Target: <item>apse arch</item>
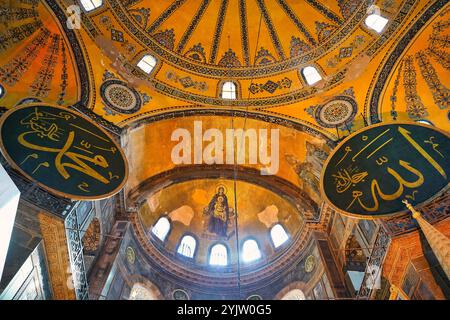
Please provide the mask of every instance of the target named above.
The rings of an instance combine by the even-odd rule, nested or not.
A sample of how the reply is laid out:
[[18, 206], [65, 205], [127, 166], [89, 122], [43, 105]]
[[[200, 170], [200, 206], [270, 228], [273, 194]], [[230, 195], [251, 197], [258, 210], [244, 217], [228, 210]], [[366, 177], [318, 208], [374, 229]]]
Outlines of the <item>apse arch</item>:
[[337, 137], [332, 133], [313, 123], [300, 120], [295, 121], [291, 118], [282, 117], [272, 114], [239, 110], [206, 108], [202, 105], [201, 108], [177, 110], [176, 111], [160, 110], [165, 112], [155, 115], [151, 115], [154, 111], [129, 117], [125, 120], [117, 124], [124, 130], [134, 130], [142, 126], [158, 122], [164, 120], [180, 118], [207, 116], [226, 116], [247, 119], [251, 119], [272, 124], [275, 124], [282, 127], [293, 129], [311, 136], [315, 138], [323, 140], [328, 145], [333, 148], [337, 145]]
[[[306, 291], [307, 293], [307, 285], [305, 282], [301, 281], [295, 281], [286, 286], [282, 289], [275, 295], [274, 300], [306, 300], [305, 293]], [[300, 298], [300, 297], [305, 299], [293, 299], [296, 298]], [[290, 299], [285, 299], [288, 298]]]
[[[186, 140], [191, 150], [186, 163], [183, 162], [183, 167], [196, 170], [200, 167], [214, 177], [218, 174], [209, 169], [228, 171], [235, 166], [226, 164], [213, 164], [199, 163], [193, 164], [192, 156], [196, 150], [192, 144], [194, 132], [193, 128], [196, 122], [207, 123], [203, 126], [202, 135], [210, 128], [218, 128], [223, 137], [223, 146], [226, 146], [226, 132], [230, 127], [227, 117], [233, 118], [237, 121], [245, 121], [261, 134], [262, 128], [271, 134], [267, 134], [267, 141], [272, 134], [270, 130], [280, 130], [280, 144], [282, 148], [296, 145], [292, 142], [316, 144], [324, 150], [330, 150], [337, 144], [329, 137], [333, 135], [322, 130], [316, 130], [314, 126], [271, 115], [234, 110], [195, 109], [187, 111], [175, 111], [144, 118], [131, 117], [129, 124], [121, 129], [129, 134], [124, 150], [131, 166], [136, 165], [133, 175], [129, 177], [129, 183], [126, 188], [127, 197], [142, 197], [134, 192], [143, 191], [142, 186], [147, 185], [150, 180], [161, 178], [165, 175], [175, 174], [180, 166], [173, 161], [172, 153], [175, 147], [179, 148], [180, 143]], [[253, 168], [264, 169], [267, 165], [248, 163], [239, 165], [247, 179], [251, 178], [244, 172], [250, 172], [253, 180], [268, 188], [273, 189], [270, 183], [265, 183], [264, 180], [280, 178], [278, 191], [289, 190], [291, 184], [297, 185], [297, 193], [303, 198], [298, 175], [293, 163], [289, 162], [281, 153], [279, 157], [279, 170], [274, 174], [262, 179], [259, 170], [257, 173]], [[172, 129], [174, 123], [187, 134], [187, 138], [181, 135], [176, 142], [171, 138], [173, 133]], [[161, 150], [161, 157], [145, 158], [140, 150]], [[141, 160], [150, 162], [148, 167], [142, 167], [137, 164]], [[300, 201], [295, 201], [295, 197], [288, 197], [294, 199], [293, 203], [298, 204], [300, 208], [304, 207]], [[291, 151], [300, 161], [304, 155], [296, 155], [296, 150]], [[167, 139], [168, 143], [160, 145], [161, 139]], [[198, 172], [202, 177], [205, 173]], [[203, 143], [205, 148], [209, 144]], [[306, 200], [305, 204], [312, 203]], [[222, 157], [227, 156], [224, 152]], [[318, 208], [312, 211], [317, 212]], [[185, 177], [181, 179], [189, 179]]]
[[136, 274], [131, 276], [126, 280], [129, 285], [129, 293], [122, 295], [124, 299], [133, 300], [165, 300], [165, 299], [159, 288], [152, 282], [143, 276]]
[[293, 289], [284, 295], [281, 299], [282, 300], [306, 300], [305, 294], [304, 294], [302, 290], [298, 289]]
[[[127, 195], [129, 207], [139, 208], [150, 194], [154, 194], [162, 189], [177, 183], [199, 179], [206, 178], [212, 179], [217, 178], [234, 179], [236, 171], [236, 167], [232, 165], [209, 165], [205, 166], [193, 165], [185, 165], [181, 167], [172, 169], [150, 177], [146, 179], [130, 190]], [[320, 214], [320, 207], [303, 190], [286, 180], [275, 175], [269, 176], [261, 176], [259, 170], [252, 168], [242, 166], [238, 168], [238, 175], [235, 177], [240, 181], [248, 182], [262, 187], [275, 193], [279, 194], [299, 210]]]

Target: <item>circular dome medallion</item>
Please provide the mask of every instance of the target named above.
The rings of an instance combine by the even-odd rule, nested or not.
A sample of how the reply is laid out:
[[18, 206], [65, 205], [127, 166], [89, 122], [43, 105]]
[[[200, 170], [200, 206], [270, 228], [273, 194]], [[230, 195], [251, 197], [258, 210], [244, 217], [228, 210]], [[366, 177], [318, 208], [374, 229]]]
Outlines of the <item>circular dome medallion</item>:
[[108, 107], [117, 112], [125, 114], [131, 114], [139, 111], [142, 106], [142, 101], [141, 97], [137, 91], [133, 88], [128, 87], [126, 83], [122, 81], [118, 80], [107, 80], [101, 85], [100, 92], [103, 101]]
[[189, 296], [186, 291], [185, 291], [181, 289], [177, 289], [173, 291], [172, 296], [174, 300], [189, 300]]
[[353, 121], [357, 111], [357, 106], [356, 102], [352, 99], [344, 96], [340, 96], [335, 99], [317, 107], [316, 109], [315, 116], [316, 121], [322, 126], [326, 128], [332, 128], [343, 125], [352, 121]]
[[313, 255], [309, 255], [311, 256], [308, 256], [305, 262], [305, 271], [308, 273], [312, 272], [314, 270], [315, 264], [315, 257]]

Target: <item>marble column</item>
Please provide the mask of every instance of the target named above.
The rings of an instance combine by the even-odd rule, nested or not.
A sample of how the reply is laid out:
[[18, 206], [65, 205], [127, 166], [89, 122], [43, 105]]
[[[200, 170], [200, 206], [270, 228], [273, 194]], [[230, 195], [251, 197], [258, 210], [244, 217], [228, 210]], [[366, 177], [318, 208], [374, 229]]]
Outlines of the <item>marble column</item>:
[[413, 218], [417, 221], [425, 236], [433, 252], [438, 260], [448, 279], [450, 279], [450, 239], [436, 229], [422, 217], [421, 213], [414, 208], [407, 200], [403, 200], [403, 202], [406, 206], [412, 213]]

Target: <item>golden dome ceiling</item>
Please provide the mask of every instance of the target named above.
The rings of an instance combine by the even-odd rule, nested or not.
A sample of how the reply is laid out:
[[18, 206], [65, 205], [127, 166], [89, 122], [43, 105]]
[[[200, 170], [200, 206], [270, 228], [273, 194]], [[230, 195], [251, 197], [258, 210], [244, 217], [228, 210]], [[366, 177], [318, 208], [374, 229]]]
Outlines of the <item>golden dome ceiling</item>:
[[[251, 77], [279, 72], [312, 60], [330, 49], [330, 44], [336, 43], [365, 17], [367, 6], [361, 0], [336, 2], [311, 0], [303, 1], [279, 0], [266, 1], [262, 0], [233, 0], [229, 1], [191, 0], [153, 2], [139, 1], [129, 1], [124, 4], [120, 1], [109, 1], [118, 20], [162, 59], [194, 72], [213, 76], [230, 77]], [[265, 68], [252, 68], [261, 66]]]
[[[70, 106], [77, 102], [113, 132], [118, 132], [142, 119], [163, 119], [187, 110], [194, 113], [215, 114], [217, 109], [246, 112], [264, 119], [271, 117], [299, 124], [302, 129], [335, 140], [369, 123], [378, 121], [390, 102], [385, 94], [386, 74], [396, 67], [398, 54], [404, 51], [407, 43], [413, 40], [422, 52], [428, 45], [429, 36], [419, 36], [419, 29], [432, 28], [428, 22], [433, 16], [444, 21], [446, 17], [445, 1], [421, 1], [403, 0], [375, 1], [375, 5], [389, 21], [383, 32], [379, 34], [367, 27], [364, 22], [369, 4], [365, 1], [290, 1], [286, 0], [172, 1], [130, 1], [104, 0], [102, 7], [81, 14], [80, 29], [68, 29], [66, 25], [68, 13], [66, 5], [50, 0], [9, 4], [4, 8], [12, 14], [3, 16], [5, 42], [2, 55], [1, 85], [7, 93], [0, 102], [6, 108], [16, 105], [22, 96]], [[51, 48], [39, 44], [37, 58], [24, 60], [27, 65], [16, 70], [24, 85], [18, 86], [10, 82], [15, 75], [8, 71], [14, 68], [13, 58], [25, 56], [43, 20], [46, 28], [59, 35], [64, 44], [53, 56], [50, 65], [51, 77], [44, 78], [50, 96], [36, 97], [31, 87], [38, 73], [49, 68], [38, 59], [51, 53]], [[306, 84], [300, 73], [301, 67], [314, 65], [324, 79], [312, 87]], [[220, 87], [225, 79], [231, 79], [238, 84], [238, 96], [236, 100], [220, 99]], [[154, 55], [158, 64], [149, 76], [136, 66], [142, 56], [147, 54]], [[448, 78], [448, 68], [439, 65], [439, 59], [430, 55], [428, 59], [434, 66], [438, 80]], [[442, 124], [444, 111], [421, 113], [421, 117]], [[419, 88], [424, 83], [427, 101], [434, 105], [433, 94], [423, 81], [419, 80]], [[233, 62], [221, 66], [220, 60], [233, 52]], [[397, 111], [402, 118], [402, 104], [398, 103]], [[396, 100], [404, 100], [401, 90]], [[421, 71], [415, 61], [416, 75]], [[437, 50], [445, 57], [445, 48]], [[441, 33], [445, 35], [448, 29], [442, 28]], [[394, 78], [389, 85], [393, 91]]]
[[[84, 14], [81, 29], [77, 33], [89, 66], [91, 86], [96, 88], [96, 94], [85, 102], [97, 114], [121, 127], [125, 127], [138, 120], [184, 110], [203, 112], [219, 109], [246, 110], [252, 113], [276, 117], [299, 123], [334, 140], [369, 123], [374, 111], [370, 111], [368, 97], [376, 88], [372, 78], [377, 77], [384, 59], [393, 54], [392, 49], [398, 38], [403, 35], [413, 23], [421, 24], [413, 18], [423, 15], [432, 15], [442, 8], [444, 2], [402, 0], [378, 1], [374, 4], [389, 21], [383, 32], [379, 34], [367, 27], [364, 21], [371, 7], [367, 1], [289, 1], [285, 0], [209, 1], [165, 1], [157, 2], [104, 0], [102, 7]], [[114, 108], [105, 96], [103, 83], [110, 80], [123, 82], [117, 84], [131, 96], [141, 95], [141, 105], [130, 112], [122, 107]], [[235, 81], [239, 90], [236, 101], [220, 99], [221, 84], [228, 79]], [[324, 79], [313, 86], [307, 85], [299, 70], [308, 65], [315, 66]], [[137, 67], [138, 62], [146, 54], [154, 56], [158, 62], [149, 76]]]
[[[366, 1], [337, 1], [333, 2], [276, 0], [270, 1], [257, 0], [241, 1], [181, 1], [152, 3], [144, 1], [123, 2], [115, 0], [105, 2], [105, 7], [88, 14], [85, 23], [90, 36], [110, 59], [115, 60], [132, 74], [165, 95], [187, 102], [218, 107], [231, 106], [261, 109], [276, 105], [285, 105], [311, 97], [340, 83], [348, 76], [346, 67], [356, 60], [368, 60], [363, 56], [370, 56], [377, 52], [396, 30], [412, 8], [410, 3], [391, 1], [383, 6], [386, 15], [399, 21], [390, 25], [386, 36], [381, 38], [363, 23], [369, 6]], [[219, 96], [221, 81], [229, 78], [238, 80], [238, 100], [224, 102]], [[150, 79], [133, 68], [144, 54], [152, 54], [158, 61], [157, 68]], [[324, 79], [317, 87], [309, 87], [299, 72], [301, 68], [311, 64], [318, 69]], [[396, 17], [400, 8], [403, 14]]]

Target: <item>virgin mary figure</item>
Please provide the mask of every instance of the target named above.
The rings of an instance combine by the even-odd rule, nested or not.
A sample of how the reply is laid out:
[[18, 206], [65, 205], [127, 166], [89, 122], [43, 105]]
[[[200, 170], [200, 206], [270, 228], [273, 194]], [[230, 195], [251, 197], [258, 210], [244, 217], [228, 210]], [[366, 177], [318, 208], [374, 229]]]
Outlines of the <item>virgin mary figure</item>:
[[208, 227], [208, 232], [221, 236], [226, 237], [229, 219], [232, 214], [232, 209], [229, 208], [228, 204], [228, 200], [226, 195], [224, 186], [218, 186], [216, 193], [211, 200], [208, 206], [204, 210], [204, 215], [209, 216]]

